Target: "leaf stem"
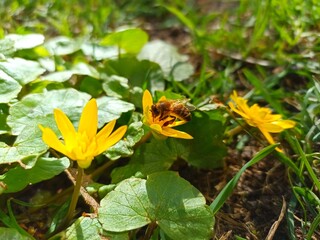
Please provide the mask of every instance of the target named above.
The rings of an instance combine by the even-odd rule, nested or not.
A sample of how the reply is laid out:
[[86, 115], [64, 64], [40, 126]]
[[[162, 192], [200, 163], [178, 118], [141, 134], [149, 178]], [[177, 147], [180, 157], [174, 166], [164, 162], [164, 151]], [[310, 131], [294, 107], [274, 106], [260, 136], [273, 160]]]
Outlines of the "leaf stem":
[[151, 222], [148, 226], [144, 237], [143, 240], [147, 240], [152, 238], [151, 237], [154, 231], [157, 226], [156, 222]]
[[142, 137], [140, 141], [135, 144], [134, 149], [136, 149], [141, 145], [147, 141], [148, 141], [148, 139], [152, 136], [152, 132], [150, 131]]

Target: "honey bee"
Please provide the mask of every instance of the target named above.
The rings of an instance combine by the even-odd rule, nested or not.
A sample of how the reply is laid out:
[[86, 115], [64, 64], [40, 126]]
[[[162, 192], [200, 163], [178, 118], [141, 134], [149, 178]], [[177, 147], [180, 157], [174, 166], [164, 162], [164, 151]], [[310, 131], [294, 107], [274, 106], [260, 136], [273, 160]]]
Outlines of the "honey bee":
[[190, 108], [192, 107], [186, 105], [186, 101], [180, 100], [164, 100], [154, 104], [151, 106], [151, 110], [153, 119], [157, 118], [157, 116], [160, 121], [165, 121], [164, 125], [162, 126], [166, 126], [173, 123], [176, 119], [186, 121], [190, 121], [191, 119], [191, 113], [190, 111], [195, 109]]

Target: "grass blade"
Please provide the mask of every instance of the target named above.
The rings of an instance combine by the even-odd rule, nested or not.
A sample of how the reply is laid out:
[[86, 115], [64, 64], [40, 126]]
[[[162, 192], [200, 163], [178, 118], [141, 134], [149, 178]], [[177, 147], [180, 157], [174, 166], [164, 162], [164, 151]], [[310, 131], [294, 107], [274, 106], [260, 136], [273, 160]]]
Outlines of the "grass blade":
[[237, 183], [242, 173], [249, 167], [253, 165], [261, 160], [268, 155], [275, 149], [277, 145], [270, 145], [263, 149], [254, 157], [242, 167], [239, 171], [227, 184], [215, 199], [210, 206], [210, 207], [214, 214], [222, 207], [226, 200], [231, 194]]

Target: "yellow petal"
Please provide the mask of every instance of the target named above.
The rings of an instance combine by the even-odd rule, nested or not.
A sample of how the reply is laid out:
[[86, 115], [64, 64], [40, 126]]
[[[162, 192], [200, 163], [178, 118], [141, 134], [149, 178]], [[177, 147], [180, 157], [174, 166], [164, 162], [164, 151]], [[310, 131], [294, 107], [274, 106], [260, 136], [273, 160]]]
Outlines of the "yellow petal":
[[170, 137], [186, 139], [192, 139], [194, 138], [190, 135], [184, 132], [180, 131], [170, 128], [167, 127], [162, 129], [162, 133], [160, 134]]
[[295, 126], [295, 122], [290, 120], [281, 120], [270, 123], [264, 123], [263, 126], [268, 132], [275, 133], [281, 132], [286, 129], [291, 128], [293, 128]]
[[63, 154], [69, 157], [66, 148], [58, 138], [54, 132], [49, 128], [46, 128], [40, 125], [39, 126], [39, 127], [42, 132], [42, 138], [45, 143], [50, 147]]
[[55, 120], [60, 131], [62, 135], [66, 146], [74, 146], [76, 137], [76, 132], [71, 122], [65, 114], [59, 109], [54, 109], [54, 114]]
[[263, 123], [263, 128], [267, 131], [273, 133], [278, 133], [283, 131], [285, 129], [279, 125], [272, 123]]
[[248, 119], [249, 118], [248, 115], [247, 115], [243, 112], [238, 110], [231, 101], [230, 103], [229, 101], [229, 106], [231, 109], [231, 110], [235, 112], [244, 118]]
[[111, 121], [102, 128], [98, 133], [96, 137], [96, 140], [99, 147], [99, 143], [102, 142], [102, 143], [108, 138], [112, 131], [116, 123], [116, 120], [113, 120]]
[[160, 134], [162, 134], [162, 127], [158, 124], [151, 124], [150, 127], [153, 131], [158, 132]]
[[165, 101], [168, 99], [164, 96], [160, 96], [162, 97], [158, 100], [158, 102]]
[[293, 128], [296, 124], [296, 122], [291, 120], [280, 120], [282, 121], [278, 121], [274, 123], [280, 126], [284, 129], [286, 129]]
[[167, 127], [171, 127], [169, 128], [173, 127], [185, 124], [187, 121], [182, 120], [180, 121], [176, 121], [171, 124], [167, 125]]
[[80, 120], [78, 130], [79, 133], [84, 133], [85, 131], [89, 139], [93, 139], [96, 135], [97, 131], [98, 119], [98, 113], [97, 104], [95, 99], [91, 99], [86, 105], [83, 110]]
[[265, 137], [270, 144], [275, 144], [275, 142], [272, 137], [270, 133], [266, 130], [263, 128], [259, 127], [259, 129], [261, 132]]
[[142, 99], [143, 107], [143, 113], [145, 116], [149, 114], [149, 110], [153, 104], [153, 101], [151, 93], [147, 90], [145, 90], [143, 96], [143, 101]]
[[100, 154], [105, 151], [109, 148], [115, 144], [119, 141], [121, 140], [121, 139], [124, 135], [127, 130], [127, 126], [121, 126], [115, 131], [107, 138], [103, 141], [105, 142], [99, 142], [103, 140], [103, 138], [100, 138], [100, 140], [98, 143], [98, 154], [96, 155]]

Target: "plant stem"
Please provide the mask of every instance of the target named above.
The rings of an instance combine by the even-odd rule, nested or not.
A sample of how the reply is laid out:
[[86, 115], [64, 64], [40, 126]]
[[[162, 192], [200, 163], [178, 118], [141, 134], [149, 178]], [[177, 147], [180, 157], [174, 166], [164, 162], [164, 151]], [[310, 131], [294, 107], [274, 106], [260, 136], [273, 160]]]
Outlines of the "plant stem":
[[152, 135], [151, 131], [148, 131], [150, 132], [146, 132], [148, 133], [146, 134], [142, 137], [140, 141], [135, 144], [134, 149], [136, 149], [141, 145], [147, 141]]
[[81, 184], [82, 184], [82, 180], [84, 172], [83, 168], [82, 168], [78, 166], [78, 171], [76, 180], [74, 190], [72, 196], [71, 202], [68, 210], [66, 218], [64, 222], [64, 225], [69, 223], [72, 220], [74, 213], [78, 200], [80, 192]]
[[239, 125], [240, 126], [237, 126], [234, 128], [228, 131], [227, 134], [228, 136], [232, 137], [237, 134], [243, 130], [243, 127]]
[[109, 161], [105, 163], [101, 166], [95, 170], [90, 174], [90, 178], [93, 180], [95, 180], [95, 178], [99, 177], [101, 174], [113, 164], [117, 161], [113, 161], [109, 160]]
[[143, 240], [147, 240], [150, 239], [154, 231], [157, 226], [156, 222], [151, 222], [148, 226], [144, 237]]

